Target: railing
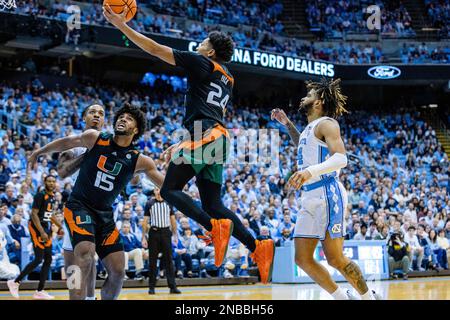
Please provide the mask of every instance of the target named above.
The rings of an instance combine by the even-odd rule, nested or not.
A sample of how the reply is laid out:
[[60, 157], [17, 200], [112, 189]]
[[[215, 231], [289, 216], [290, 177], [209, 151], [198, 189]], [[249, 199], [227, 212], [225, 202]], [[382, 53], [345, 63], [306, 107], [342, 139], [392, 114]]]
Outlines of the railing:
[[433, 118], [435, 121], [435, 125], [438, 127], [435, 129], [439, 128], [445, 135], [447, 137], [445, 138], [450, 140], [450, 128], [447, 127], [445, 122], [440, 118], [440, 116], [437, 111], [432, 111], [430, 114]]
[[9, 113], [3, 110], [0, 110], [0, 127], [5, 127], [13, 130], [18, 134], [20, 138], [28, 137], [30, 141], [35, 142], [41, 143], [42, 139], [41, 135], [37, 130], [33, 130], [33, 126], [24, 124], [20, 122], [17, 118], [13, 118]]

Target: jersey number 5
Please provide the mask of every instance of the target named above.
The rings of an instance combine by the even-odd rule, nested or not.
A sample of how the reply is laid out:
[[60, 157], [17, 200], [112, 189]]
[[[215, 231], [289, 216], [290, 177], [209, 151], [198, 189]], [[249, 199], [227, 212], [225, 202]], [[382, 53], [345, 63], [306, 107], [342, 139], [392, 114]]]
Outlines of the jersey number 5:
[[105, 173], [101, 171], [98, 171], [94, 185], [94, 186], [106, 191], [112, 191], [114, 187], [113, 181], [115, 180], [115, 177], [111, 175]]
[[51, 218], [53, 214], [54, 213], [50, 211], [46, 211], [45, 213], [44, 211], [44, 216], [43, 221], [49, 222], [50, 220], [51, 222]]
[[[225, 95], [222, 99], [222, 88], [218, 85], [212, 82], [211, 81], [210, 86], [214, 88], [216, 90], [211, 90], [208, 95], [207, 99], [207, 103], [215, 106], [220, 107], [221, 107], [224, 111], [226, 107], [229, 99], [229, 94]], [[219, 103], [218, 99], [219, 100], [221, 101]], [[217, 100], [215, 99], [218, 98]]]

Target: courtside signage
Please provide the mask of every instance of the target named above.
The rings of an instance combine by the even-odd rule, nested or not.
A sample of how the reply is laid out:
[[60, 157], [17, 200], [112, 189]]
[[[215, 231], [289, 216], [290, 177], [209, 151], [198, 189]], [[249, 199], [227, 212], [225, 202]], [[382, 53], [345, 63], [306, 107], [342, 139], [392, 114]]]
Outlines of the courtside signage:
[[369, 76], [373, 78], [382, 80], [393, 79], [398, 77], [401, 75], [401, 71], [399, 68], [391, 66], [374, 66], [376, 67], [371, 67], [367, 72]]
[[[232, 62], [265, 68], [269, 68], [278, 70], [302, 73], [320, 76], [331, 77], [335, 75], [334, 65], [330, 63], [298, 58], [284, 56], [282, 55], [246, 49], [240, 48], [235, 48], [234, 54], [232, 58]], [[194, 52], [199, 43], [192, 41], [188, 44], [188, 50]]]

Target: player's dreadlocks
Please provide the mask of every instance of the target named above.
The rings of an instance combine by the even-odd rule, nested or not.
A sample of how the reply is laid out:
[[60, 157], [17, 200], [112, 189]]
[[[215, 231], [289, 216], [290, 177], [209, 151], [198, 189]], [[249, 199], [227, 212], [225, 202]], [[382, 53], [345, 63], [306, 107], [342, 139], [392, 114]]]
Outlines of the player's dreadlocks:
[[341, 80], [340, 78], [333, 80], [334, 79], [329, 80], [323, 77], [319, 82], [307, 81], [306, 86], [308, 91], [314, 89], [316, 93], [318, 98], [322, 101], [323, 108], [326, 115], [332, 118], [337, 118], [344, 113], [348, 112], [344, 107], [346, 103], [347, 98], [348, 97], [342, 94], [340, 84]]

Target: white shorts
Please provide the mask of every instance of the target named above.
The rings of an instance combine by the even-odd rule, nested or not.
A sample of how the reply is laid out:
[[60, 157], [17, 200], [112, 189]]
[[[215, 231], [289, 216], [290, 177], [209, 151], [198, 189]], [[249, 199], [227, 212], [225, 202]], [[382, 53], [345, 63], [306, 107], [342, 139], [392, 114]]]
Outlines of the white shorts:
[[345, 223], [345, 212], [348, 200], [347, 193], [341, 182], [336, 179], [332, 179], [332, 181], [318, 188], [308, 191], [302, 191], [301, 201], [301, 208], [297, 216], [296, 225], [294, 231], [294, 238], [315, 238], [324, 240], [328, 231], [331, 238], [339, 238], [344, 237], [346, 228]]
[[73, 251], [73, 249], [70, 237], [69, 232], [65, 223], [63, 223], [64, 236], [63, 237], [63, 250], [69, 251]]

